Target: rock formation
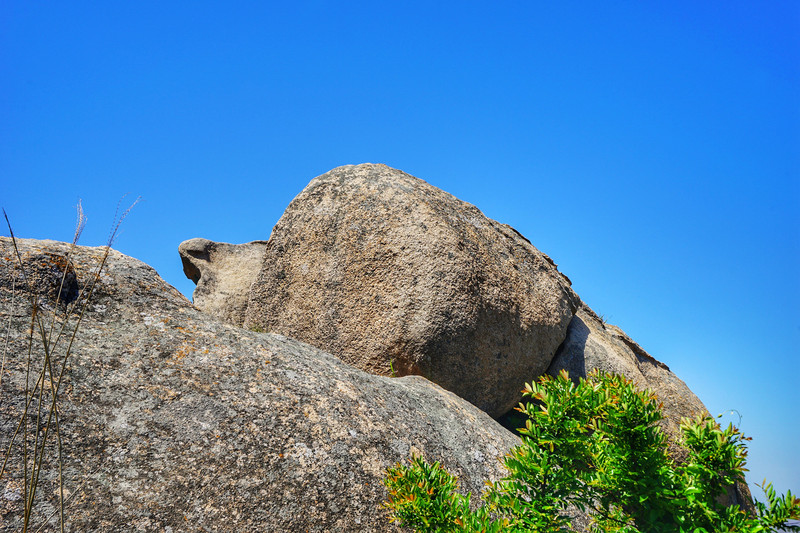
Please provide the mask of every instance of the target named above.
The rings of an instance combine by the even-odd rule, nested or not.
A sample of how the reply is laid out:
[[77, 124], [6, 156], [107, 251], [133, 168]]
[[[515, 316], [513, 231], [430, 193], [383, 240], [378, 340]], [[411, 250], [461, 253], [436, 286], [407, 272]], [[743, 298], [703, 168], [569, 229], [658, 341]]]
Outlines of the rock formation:
[[[277, 332], [322, 348], [349, 363], [374, 374], [389, 374], [391, 365], [399, 373], [419, 373], [497, 417], [517, 403], [522, 384], [547, 371], [553, 375], [565, 368], [575, 380], [595, 369], [621, 373], [643, 388], [651, 388], [663, 402], [668, 434], [677, 436], [680, 419], [707, 412], [704, 406], [682, 381], [617, 327], [605, 324], [572, 291], [569, 280], [558, 271], [553, 261], [512, 228], [487, 218], [476, 208], [412, 176], [383, 165], [365, 164], [338, 168], [316, 178], [293, 200], [265, 243], [243, 245], [252, 258], [243, 265], [237, 246], [193, 239], [180, 245], [185, 270], [199, 284], [194, 299], [199, 308], [235, 324], [240, 324], [242, 292], [214, 290], [231, 276], [248, 300], [244, 325]], [[254, 280], [248, 289], [239, 281]]]
[[[419, 373], [498, 418], [519, 402], [521, 385], [546, 372], [554, 375], [565, 368], [575, 380], [596, 369], [623, 374], [642, 388], [652, 389], [663, 403], [664, 429], [670, 437], [670, 453], [678, 460], [686, 454], [676, 443], [681, 419], [708, 412], [701, 402], [665, 364], [656, 360], [616, 326], [605, 324], [571, 289], [569, 279], [558, 271], [552, 260], [511, 227], [487, 218], [476, 208], [412, 176], [383, 165], [365, 164], [338, 168], [316, 178], [293, 200], [265, 243], [243, 245], [251, 256], [247, 263], [235, 260], [241, 254], [236, 246], [195, 239], [180, 245], [186, 273], [199, 285], [193, 297], [197, 306], [231, 323], [275, 332], [310, 343], [365, 371], [378, 375]], [[729, 501], [749, 506], [749, 492], [744, 485], [729, 493]], [[230, 276], [238, 281], [223, 295], [213, 287]], [[200, 259], [190, 249], [216, 250]], [[255, 280], [247, 290], [241, 280]], [[203, 281], [204, 272], [210, 272], [211, 282]], [[255, 261], [255, 254], [263, 249], [263, 258]], [[240, 311], [246, 298], [246, 313]]]
[[[479, 209], [421, 180], [384, 165], [363, 165], [340, 167], [311, 181], [289, 206], [271, 233], [257, 278], [250, 289], [244, 325], [279, 333], [308, 343], [333, 354], [348, 363], [374, 374], [420, 374], [497, 417], [517, 404], [524, 383], [545, 371], [563, 338], [579, 300], [551, 260], [512, 228], [485, 217]], [[228, 318], [205, 303], [206, 295], [194, 298], [202, 308]], [[197, 263], [183, 253], [184, 262]]]
[[[365, 373], [309, 345], [276, 334], [258, 333], [231, 326], [197, 309], [146, 265], [113, 250], [83, 316], [58, 401], [68, 531], [313, 531], [393, 531], [380, 505], [387, 495], [381, 483], [386, 467], [415, 453], [440, 461], [458, 477], [463, 488], [478, 494], [486, 481], [501, 474], [500, 457], [518, 441], [481, 410], [419, 376], [391, 379]], [[7, 450], [24, 410], [30, 302], [8, 238], [0, 238], [0, 317], [10, 333], [0, 391], [0, 449]], [[33, 288], [39, 295], [38, 312], [49, 324], [54, 312], [63, 315], [63, 304], [56, 303], [59, 266], [67, 265], [76, 282], [69, 323], [74, 324], [86, 295], [80, 296], [102, 254], [102, 249], [77, 247], [67, 261], [68, 245], [51, 241], [19, 240], [26, 271], [39, 273]], [[9, 465], [0, 482], [0, 531], [19, 531], [22, 520], [23, 492], [21, 434], [17, 436]], [[57, 531], [57, 452], [55, 435], [50, 434], [32, 519], [33, 531], [47, 521], [43, 531]], [[35, 400], [28, 411], [28, 450], [32, 450], [38, 411], [47, 414], [47, 393], [41, 406]], [[69, 335], [54, 350], [53, 367], [59, 367]], [[35, 342], [32, 377], [41, 366], [42, 352]]]
[[182, 242], [179, 249], [185, 275], [197, 285], [193, 293], [194, 304], [199, 308], [230, 323], [243, 324], [250, 288], [261, 266], [263, 256], [267, 241], [257, 241], [238, 245], [214, 242], [206, 239], [196, 238]]
[[[381, 165], [343, 166], [313, 180], [290, 205], [267, 241], [236, 245], [193, 239], [180, 245], [185, 274], [197, 284], [193, 305], [143, 263], [113, 251], [89, 300], [84, 292], [104, 251], [49, 241], [19, 241], [26, 277], [22, 277], [9, 238], [0, 238], [0, 314], [7, 329], [5, 368], [0, 376], [0, 449], [13, 451], [0, 483], [0, 530], [19, 530], [23, 520], [23, 440], [30, 460], [46, 424], [50, 386], [25, 409], [26, 399], [44, 360], [40, 342], [27, 351], [33, 309], [49, 323], [54, 316], [70, 319], [49, 364], [57, 376], [72, 327], [87, 303], [59, 393], [58, 415], [68, 531], [394, 531], [381, 506], [387, 495], [382, 483], [386, 467], [416, 453], [443, 464], [477, 500], [485, 482], [504, 475], [500, 459], [518, 440], [494, 420], [519, 399], [522, 383], [565, 368], [575, 380], [596, 369], [620, 373], [655, 392], [663, 404], [673, 455], [683, 456], [674, 439], [680, 418], [706, 412], [702, 404], [679, 379], [618, 328], [606, 324], [576, 296], [553, 262], [512, 228], [485, 217], [479, 210], [416, 178]], [[52, 432], [47, 445], [32, 520], [33, 529], [57, 530], [58, 448]], [[729, 492], [728, 501], [747, 505], [750, 496], [745, 486]], [[418, 376], [387, 378], [392, 369], [400, 374], [419, 373], [449, 390]], [[588, 517], [575, 514], [575, 527], [585, 527]]]
[[[292, 202], [273, 230], [269, 241], [248, 254], [263, 251], [262, 259], [240, 263], [238, 247], [195, 238], [180, 245], [185, 271], [201, 273], [194, 299], [198, 307], [232, 323], [240, 324], [242, 293], [214, 291], [230, 275], [248, 298], [245, 326], [261, 328], [305, 341], [373, 374], [389, 374], [391, 365], [398, 373], [419, 373], [497, 417], [518, 403], [522, 384], [547, 371], [554, 375], [564, 368], [576, 379], [595, 369], [621, 373], [642, 387], [652, 389], [664, 403], [667, 433], [677, 435], [680, 418], [706, 412], [704, 406], [682, 381], [615, 326], [607, 325], [571, 291], [569, 280], [555, 268], [553, 261], [512, 228], [484, 216], [478, 209], [414, 177], [383, 165], [365, 164], [338, 168], [314, 179]], [[254, 279], [253, 285], [245, 290], [239, 280]], [[214, 250], [212, 254], [190, 252], [195, 249]], [[205, 271], [212, 279], [204, 282]]]

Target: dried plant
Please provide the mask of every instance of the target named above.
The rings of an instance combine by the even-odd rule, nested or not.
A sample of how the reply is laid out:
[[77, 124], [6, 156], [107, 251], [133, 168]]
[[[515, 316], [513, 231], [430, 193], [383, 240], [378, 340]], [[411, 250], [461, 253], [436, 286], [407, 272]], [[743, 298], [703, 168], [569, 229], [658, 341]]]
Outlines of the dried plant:
[[[26, 354], [7, 353], [10, 342], [11, 316], [7, 327], [0, 370], [0, 393], [2, 393], [2, 378], [8, 357], [25, 356], [25, 398], [21, 416], [5, 452], [0, 473], [0, 480], [6, 478], [10, 460], [21, 455], [22, 493], [24, 508], [22, 531], [40, 531], [53, 516], [47, 517], [38, 529], [33, 529], [32, 518], [44, 465], [53, 458], [45, 458], [48, 441], [52, 441], [54, 435], [57, 452], [58, 478], [58, 508], [60, 531], [65, 531], [65, 507], [62, 444], [59, 410], [59, 400], [67, 366], [83, 318], [122, 222], [138, 202], [138, 197], [121, 215], [118, 204], [103, 255], [77, 296], [67, 295], [69, 282], [76, 271], [71, 259], [87, 220], [79, 200], [77, 207], [77, 220], [72, 242], [65, 257], [54, 257], [53, 265], [61, 271], [56, 294], [43, 295], [44, 287], [36, 286], [36, 281], [28, 272], [7, 214], [3, 211], [13, 246], [17, 271], [12, 280], [12, 303], [20, 286], [29, 297], [30, 313]], [[22, 449], [20, 455], [12, 454], [15, 446]], [[51, 298], [54, 304], [46, 305], [47, 297]]]

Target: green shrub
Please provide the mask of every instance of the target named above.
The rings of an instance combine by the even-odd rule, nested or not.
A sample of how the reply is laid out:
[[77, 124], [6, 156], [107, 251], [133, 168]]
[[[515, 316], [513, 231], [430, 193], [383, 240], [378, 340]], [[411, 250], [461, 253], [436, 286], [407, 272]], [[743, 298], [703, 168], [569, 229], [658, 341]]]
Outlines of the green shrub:
[[457, 481], [436, 462], [432, 466], [419, 457], [412, 458], [408, 466], [399, 464], [389, 469], [384, 482], [390, 493], [385, 505], [390, 511], [390, 519], [415, 531], [466, 532], [528, 531], [548, 533], [573, 531], [567, 509], [575, 507], [591, 515], [593, 531], [629, 533], [700, 533], [725, 532], [800, 531], [800, 527], [788, 525], [788, 520], [800, 518], [800, 501], [789, 492], [779, 497], [770, 484], [763, 484], [769, 505], [754, 501], [755, 513], [749, 514], [735, 505], [729, 506], [717, 502], [731, 484], [743, 481], [747, 439], [731, 424], [724, 430], [708, 416], [682, 422], [682, 441], [689, 453], [685, 461], [676, 464], [666, 453], [666, 437], [657, 423], [663, 419], [658, 401], [650, 391], [641, 392], [622, 376], [595, 372], [575, 385], [563, 371], [556, 379], [545, 375], [536, 383], [526, 386], [524, 393], [532, 401], [517, 408], [527, 417], [524, 428], [520, 428], [521, 444], [513, 448], [505, 460], [508, 476], [490, 485], [483, 495], [483, 506], [470, 511], [470, 497], [456, 493]]

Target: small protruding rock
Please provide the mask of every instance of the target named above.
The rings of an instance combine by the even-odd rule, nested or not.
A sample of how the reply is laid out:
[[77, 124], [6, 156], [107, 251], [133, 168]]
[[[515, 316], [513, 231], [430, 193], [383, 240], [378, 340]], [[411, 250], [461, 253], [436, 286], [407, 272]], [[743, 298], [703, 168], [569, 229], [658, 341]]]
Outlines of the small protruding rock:
[[247, 302], [247, 295], [260, 267], [267, 241], [256, 241], [240, 245], [216, 242], [201, 238], [194, 238], [181, 243], [179, 249], [184, 271], [187, 277], [197, 285], [193, 294], [193, 302], [200, 309], [229, 322], [239, 324], [243, 323]]

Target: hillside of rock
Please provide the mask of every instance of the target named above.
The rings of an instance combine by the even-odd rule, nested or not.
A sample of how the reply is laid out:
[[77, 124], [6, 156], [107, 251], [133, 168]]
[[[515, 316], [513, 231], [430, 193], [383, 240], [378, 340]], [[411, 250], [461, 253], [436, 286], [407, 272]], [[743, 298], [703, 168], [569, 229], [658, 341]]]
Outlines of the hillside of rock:
[[[566, 369], [575, 380], [597, 369], [623, 374], [641, 387], [653, 390], [663, 404], [672, 457], [684, 456], [675, 439], [680, 418], [707, 412], [700, 401], [677, 376], [618, 328], [604, 323], [575, 293], [554, 262], [511, 227], [487, 218], [475, 207], [419, 179], [381, 164], [340, 167], [312, 180], [287, 208], [267, 240], [237, 245], [197, 238], [182, 242], [179, 251], [187, 277], [197, 284], [192, 304], [145, 264], [112, 250], [90, 297], [86, 294], [105, 249], [76, 247], [53, 241], [19, 240], [22, 268], [9, 238], [0, 238], [0, 318], [7, 333], [0, 382], [0, 450], [12, 450], [0, 483], [0, 530], [19, 531], [24, 521], [25, 476], [29, 477], [44, 435], [48, 433], [31, 522], [34, 530], [57, 531], [60, 447], [67, 531], [395, 531], [381, 505], [387, 496], [382, 480], [387, 467], [416, 453], [443, 464], [477, 500], [485, 482], [503, 476], [502, 458], [519, 440], [495, 421], [520, 400], [523, 383]], [[728, 501], [747, 505], [750, 494], [744, 486], [729, 493]], [[81, 323], [66, 364], [64, 355], [77, 321]], [[39, 331], [45, 334], [53, 355], [47, 364]], [[49, 399], [57, 386], [59, 398], [52, 418]], [[577, 516], [575, 524], [586, 524], [587, 516]]]
[[[280, 335], [248, 331], [229, 325], [195, 308], [149, 266], [112, 250], [80, 325], [58, 401], [68, 531], [392, 531], [381, 505], [387, 494], [381, 483], [386, 467], [417, 453], [447, 465], [465, 488], [479, 494], [486, 479], [496, 479], [501, 472], [500, 459], [518, 440], [478, 408], [420, 377], [390, 378], [367, 374], [318, 349]], [[24, 412], [31, 305], [8, 238], [0, 238], [0, 316], [5, 329], [10, 319], [7, 358], [0, 388], [0, 449], [7, 449]], [[45, 323], [71, 309], [69, 324], [74, 324], [86, 296], [78, 296], [103, 253], [101, 248], [75, 248], [68, 260], [69, 245], [52, 241], [19, 240], [22, 256]], [[0, 490], [0, 531], [18, 531], [22, 523], [23, 489], [22, 435], [17, 435]], [[45, 522], [44, 531], [57, 531], [57, 440], [50, 434], [32, 519], [33, 531]], [[41, 406], [35, 399], [28, 410], [28, 450], [33, 449], [37, 418], [42, 429], [49, 404], [47, 392]], [[68, 297], [56, 302], [62, 266], [68, 265], [73, 284]], [[62, 337], [54, 351], [54, 366], [58, 369], [69, 336]], [[41, 368], [42, 346], [34, 342], [32, 376]]]

